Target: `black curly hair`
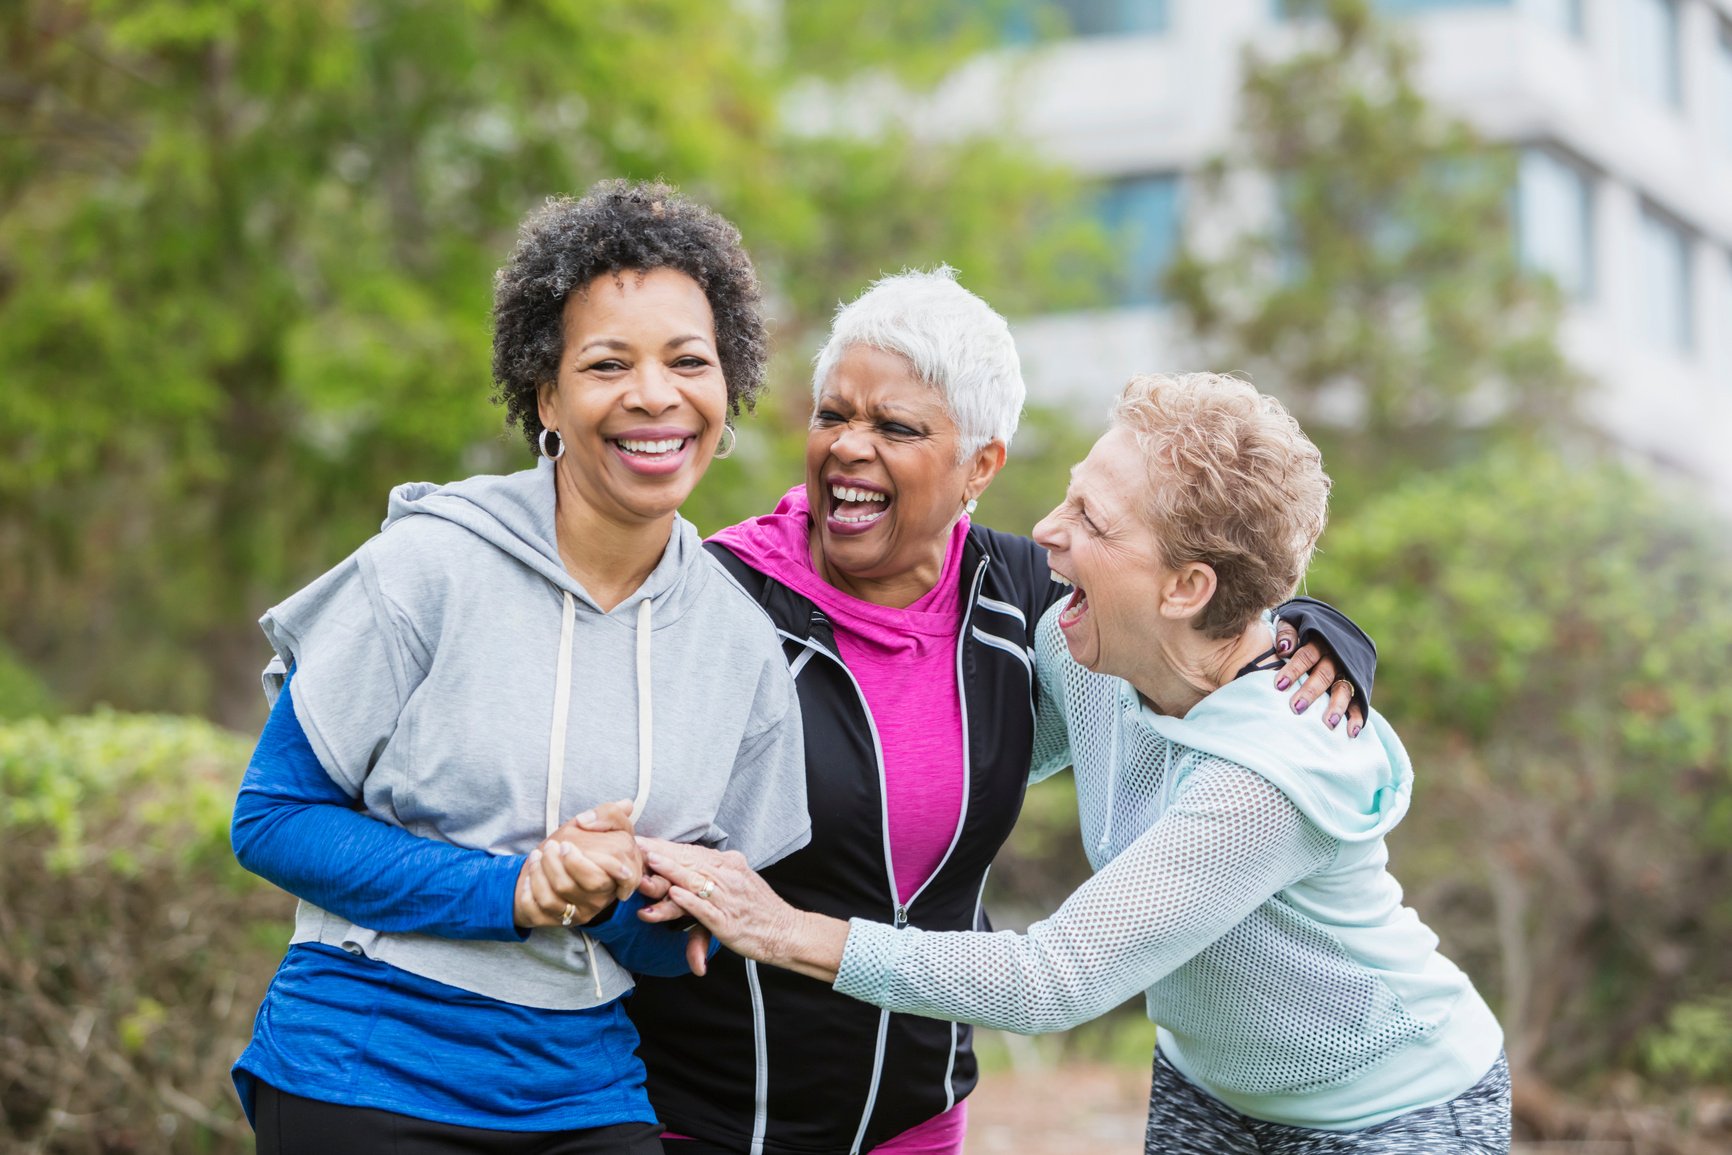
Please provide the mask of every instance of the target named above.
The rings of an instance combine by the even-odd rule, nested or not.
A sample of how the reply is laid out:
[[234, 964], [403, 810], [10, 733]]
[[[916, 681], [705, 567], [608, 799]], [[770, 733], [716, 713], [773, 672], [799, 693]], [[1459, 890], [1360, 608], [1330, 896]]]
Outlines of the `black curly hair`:
[[533, 450], [543, 429], [537, 406], [537, 387], [556, 378], [564, 344], [564, 306], [569, 295], [604, 275], [669, 268], [689, 275], [704, 291], [714, 315], [718, 355], [732, 415], [751, 409], [763, 385], [768, 346], [758, 279], [736, 228], [723, 217], [662, 182], [611, 180], [598, 183], [582, 198], [554, 197], [524, 220], [511, 256], [495, 276], [493, 315], [493, 402], [505, 405], [507, 423], [518, 426]]

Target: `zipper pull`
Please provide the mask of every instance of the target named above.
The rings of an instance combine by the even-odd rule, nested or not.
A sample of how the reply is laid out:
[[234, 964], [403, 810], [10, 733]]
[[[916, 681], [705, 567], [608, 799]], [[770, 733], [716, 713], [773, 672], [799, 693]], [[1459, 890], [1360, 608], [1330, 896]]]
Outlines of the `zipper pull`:
[[898, 904], [895, 909], [894, 918], [894, 924], [897, 929], [905, 928], [908, 923], [908, 907], [904, 904]]

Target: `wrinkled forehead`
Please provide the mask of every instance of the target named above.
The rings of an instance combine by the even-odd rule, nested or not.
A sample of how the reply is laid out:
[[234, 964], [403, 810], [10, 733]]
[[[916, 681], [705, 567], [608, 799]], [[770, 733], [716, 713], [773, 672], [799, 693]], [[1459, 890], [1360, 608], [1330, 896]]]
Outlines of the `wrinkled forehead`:
[[1115, 425], [1099, 438], [1083, 461], [1074, 466], [1071, 473], [1073, 487], [1083, 487], [1104, 493], [1119, 492], [1137, 497], [1151, 483], [1153, 472], [1146, 454], [1134, 432], [1121, 425]]
[[948, 420], [951, 416], [948, 400], [941, 389], [921, 378], [910, 361], [900, 354], [868, 345], [854, 345], [844, 353], [817, 391], [818, 404], [839, 404], [849, 408], [930, 419], [941, 417]]

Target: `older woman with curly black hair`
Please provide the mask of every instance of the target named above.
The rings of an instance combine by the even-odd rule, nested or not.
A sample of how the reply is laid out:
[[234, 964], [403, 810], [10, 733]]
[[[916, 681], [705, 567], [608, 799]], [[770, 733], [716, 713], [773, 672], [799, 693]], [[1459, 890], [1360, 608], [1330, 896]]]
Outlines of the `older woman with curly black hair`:
[[[642, 861], [630, 831], [731, 848], [768, 865], [809, 839], [799, 705], [773, 628], [676, 513], [762, 382], [766, 345], [755, 274], [731, 224], [662, 185], [612, 182], [532, 214], [495, 286], [494, 395], [542, 460], [520, 474], [397, 488], [382, 533], [261, 619], [278, 659], [266, 675], [275, 703], [236, 804], [232, 842], [242, 864], [301, 898], [294, 935], [234, 1075], [263, 1152], [659, 1152], [634, 1029], [620, 1006], [635, 973], [672, 975], [702, 964], [702, 942], [635, 918]], [[619, 830], [592, 834], [571, 820], [601, 812]]]

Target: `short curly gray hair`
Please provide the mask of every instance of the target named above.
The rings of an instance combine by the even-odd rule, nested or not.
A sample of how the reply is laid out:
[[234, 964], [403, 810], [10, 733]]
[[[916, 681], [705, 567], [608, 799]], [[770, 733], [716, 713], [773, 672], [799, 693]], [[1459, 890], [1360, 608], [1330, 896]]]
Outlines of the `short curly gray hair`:
[[730, 413], [751, 409], [762, 388], [769, 348], [758, 278], [736, 228], [723, 217], [663, 183], [611, 180], [598, 183], [582, 198], [554, 197], [524, 220], [511, 256], [495, 276], [493, 315], [493, 401], [505, 405], [507, 423], [517, 425], [533, 450], [543, 427], [537, 405], [538, 387], [556, 378], [564, 344], [564, 309], [568, 296], [602, 276], [667, 268], [689, 275], [704, 292], [714, 315], [718, 359], [726, 382]]

